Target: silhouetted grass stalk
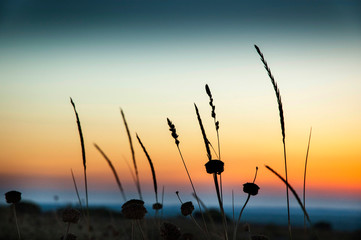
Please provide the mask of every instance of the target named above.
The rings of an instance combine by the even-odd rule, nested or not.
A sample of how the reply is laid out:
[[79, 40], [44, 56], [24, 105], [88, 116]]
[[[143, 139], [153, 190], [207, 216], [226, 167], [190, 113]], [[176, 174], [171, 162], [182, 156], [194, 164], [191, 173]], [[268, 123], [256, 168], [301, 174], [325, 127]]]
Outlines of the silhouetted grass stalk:
[[307, 220], [312, 227], [312, 224], [308, 214], [297, 193], [291, 185], [278, 173], [270, 167], [267, 165], [265, 165], [265, 167], [277, 176], [284, 184], [288, 186], [288, 187], [291, 191], [295, 197], [303, 212], [306, 217]]
[[155, 171], [153, 163], [146, 149], [138, 135], [137, 133], [136, 135], [137, 139], [143, 150], [146, 156], [150, 166], [152, 174], [154, 189], [156, 201], [157, 204], [158, 202], [158, 198], [157, 183]]
[[136, 178], [136, 185], [140, 199], [142, 200], [142, 195], [141, 190], [139, 177], [138, 170], [136, 162], [134, 150], [131, 135], [129, 129], [124, 113], [122, 109], [120, 109], [122, 117], [126, 130], [128, 137], [129, 142], [132, 156], [133, 162]]
[[[213, 173], [213, 178], [216, 190], [217, 197], [219, 205], [222, 215], [222, 219], [224, 231], [224, 236], [226, 240], [228, 240], [227, 225], [224, 211], [223, 207], [223, 203], [221, 197], [219, 186], [218, 182], [217, 173]], [[197, 104], [194, 104], [198, 121], [199, 123], [202, 134], [206, 149], [209, 161], [212, 161], [212, 158], [209, 146], [209, 142], [204, 129], [202, 121], [200, 116], [199, 111], [196, 105]]]
[[[238, 226], [239, 223], [243, 212], [251, 196], [251, 194], [248, 194], [247, 198], [241, 210], [238, 218], [234, 229], [233, 240], [236, 240], [236, 237]], [[258, 170], [258, 167], [256, 167], [256, 171], [255, 176], [253, 182], [254, 183], [256, 179]]]
[[84, 178], [86, 197], [86, 203], [87, 217], [88, 231], [89, 236], [90, 234], [90, 219], [89, 214], [88, 195], [87, 177], [86, 170], [86, 158], [85, 151], [84, 140], [80, 122], [79, 117], [77, 112], [76, 107], [72, 99], [73, 98], [70, 98], [76, 117], [79, 135], [80, 136], [80, 140], [82, 153], [83, 166], [84, 174]]
[[18, 239], [20, 240], [21, 238], [20, 230], [17, 217], [15, 203], [12, 203], [11, 206], [12, 211], [14, 216], [16, 228], [17, 229]]
[[122, 156], [124, 161], [125, 161], [126, 164], [131, 175], [132, 179], [136, 186], [137, 183], [136, 178], [133, 172], [133, 170], [132, 170], [130, 165], [126, 158], [123, 156]]
[[[191, 212], [189, 215], [192, 220], [197, 227], [202, 231], [204, 232], [204, 228], [203, 230], [202, 228], [197, 222], [194, 218]], [[182, 206], [183, 203], [179, 195], [179, 193], [180, 192], [176, 191], [176, 194]]]
[[208, 236], [209, 234], [207, 226], [202, 209], [200, 205], [200, 199], [199, 199], [195, 188], [189, 172], [186, 164], [182, 154], [181, 150], [179, 146], [180, 142], [178, 139], [178, 135], [177, 135], [175, 126], [168, 117], [167, 119], [167, 123], [172, 134], [171, 134], [174, 139], [175, 139], [175, 143], [177, 147], [179, 153], [183, 164], [187, 174], [189, 180], [193, 190], [194, 197], [196, 198], [197, 202], [202, 218], [204, 226], [204, 230]]
[[84, 217], [84, 214], [82, 204], [81, 202], [79, 193], [76, 182], [72, 169], [71, 168], [71, 173], [73, 182], [75, 189], [78, 200], [79, 205], [82, 213]]
[[[310, 144], [312, 131], [312, 127], [311, 127], [309, 135], [308, 145], [307, 147], [305, 163], [304, 175], [303, 190], [303, 204], [305, 208], [306, 206], [305, 202], [306, 190], [306, 178], [307, 166], [309, 151]], [[306, 216], [304, 216], [304, 228], [306, 232]]]
[[[217, 136], [218, 150], [218, 159], [221, 160], [220, 144], [219, 129], [219, 121], [217, 121], [216, 116], [215, 110], [215, 106], [213, 103], [213, 98], [212, 94], [208, 85], [206, 84], [205, 86], [206, 92], [210, 99], [209, 105], [210, 105], [212, 110], [211, 113], [211, 117], [213, 118], [216, 131]], [[222, 178], [222, 174], [219, 174], [220, 182], [220, 189], [221, 199], [223, 203], [223, 189]], [[211, 145], [212, 149], [214, 147], [209, 143]]]
[[119, 179], [119, 177], [111, 161], [98, 145], [94, 143], [95, 148], [97, 149], [107, 162], [112, 171], [113, 174], [117, 183], [118, 187], [120, 191], [124, 201], [127, 201], [125, 193], [123, 188]]
[[[283, 110], [282, 102], [280, 92], [276, 82], [268, 65], [265, 59], [264, 58], [263, 54], [260, 50], [257, 45], [254, 45], [258, 54], [259, 54], [261, 60], [264, 65], [264, 69], [265, 68], [272, 83], [276, 96], [278, 105], [282, 135], [283, 149], [284, 156], [285, 170], [286, 182], [288, 182], [288, 177], [286, 152], [285, 135], [285, 126]], [[286, 185], [286, 193], [287, 203], [288, 223], [288, 227], [289, 231], [290, 239], [292, 239], [291, 225], [290, 218], [289, 197], [288, 185]]]

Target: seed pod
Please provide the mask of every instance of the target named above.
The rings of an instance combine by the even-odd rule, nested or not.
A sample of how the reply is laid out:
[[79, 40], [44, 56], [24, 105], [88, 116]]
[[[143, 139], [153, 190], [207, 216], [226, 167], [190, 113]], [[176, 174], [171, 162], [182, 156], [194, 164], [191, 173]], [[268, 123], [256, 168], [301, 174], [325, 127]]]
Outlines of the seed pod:
[[194, 210], [194, 206], [191, 201], [187, 202], [186, 202], [181, 205], [181, 212], [183, 216], [186, 216], [192, 214], [193, 210]]
[[62, 218], [63, 222], [73, 223], [77, 223], [79, 221], [80, 217], [80, 211], [77, 210], [72, 208], [68, 208], [63, 211]]
[[219, 174], [223, 172], [224, 170], [224, 163], [220, 160], [211, 160], [209, 161], [208, 161], [205, 165], [207, 173], [211, 174], [215, 173]]
[[135, 199], [133, 199], [128, 201], [122, 205], [122, 212], [125, 217], [129, 219], [140, 219], [144, 218], [144, 217], [147, 212], [146, 208], [144, 206], [144, 201]]
[[165, 240], [177, 240], [180, 238], [181, 234], [180, 229], [175, 225], [171, 223], [164, 222], [161, 227], [160, 229], [160, 233], [161, 237]]
[[10, 191], [6, 193], [5, 194], [6, 202], [9, 203], [16, 203], [20, 202], [21, 198], [21, 193], [17, 191]]
[[258, 194], [258, 190], [261, 188], [257, 187], [259, 186], [253, 183], [246, 183], [244, 184], [243, 185], [243, 190], [244, 192], [249, 194], [253, 196], [257, 195]]
[[160, 203], [154, 203], [152, 207], [154, 210], [158, 210], [162, 209], [162, 204]]

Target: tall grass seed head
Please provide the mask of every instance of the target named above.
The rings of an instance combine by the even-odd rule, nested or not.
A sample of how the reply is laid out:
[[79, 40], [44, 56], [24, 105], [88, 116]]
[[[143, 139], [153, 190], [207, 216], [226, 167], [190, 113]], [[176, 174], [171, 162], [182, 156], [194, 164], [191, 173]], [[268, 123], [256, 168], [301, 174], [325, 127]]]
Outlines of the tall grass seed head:
[[63, 211], [62, 218], [63, 222], [73, 223], [77, 223], [79, 221], [81, 212], [77, 210], [72, 208], [68, 208]]
[[164, 222], [161, 227], [160, 230], [160, 234], [162, 238], [162, 239], [167, 240], [177, 240], [180, 238], [181, 234], [181, 232], [179, 228], [175, 225], [171, 223], [165, 222]]
[[220, 160], [209, 160], [205, 165], [207, 173], [211, 174], [215, 173], [219, 174], [223, 172], [224, 170], [224, 163]]
[[254, 183], [247, 183], [243, 184], [243, 190], [244, 192], [253, 196], [257, 195], [259, 190], [260, 189], [258, 185]]
[[143, 219], [145, 215], [147, 212], [146, 208], [144, 206], [144, 201], [136, 199], [133, 199], [128, 201], [122, 205], [122, 213], [126, 218], [131, 219]]
[[191, 215], [194, 210], [194, 206], [191, 201], [190, 201], [183, 203], [181, 206], [181, 212], [183, 216], [186, 216]]

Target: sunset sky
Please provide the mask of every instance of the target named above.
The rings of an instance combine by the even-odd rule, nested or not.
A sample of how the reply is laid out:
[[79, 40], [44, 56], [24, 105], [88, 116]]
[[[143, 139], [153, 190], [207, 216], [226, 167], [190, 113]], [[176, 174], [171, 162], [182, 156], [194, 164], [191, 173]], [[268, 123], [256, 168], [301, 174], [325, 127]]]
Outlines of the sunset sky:
[[116, 203], [122, 200], [110, 168], [92, 144], [97, 143], [112, 160], [129, 199], [138, 197], [126, 161], [132, 164], [129, 144], [120, 113], [120, 107], [124, 110], [132, 135], [142, 188], [146, 202], [155, 202], [149, 164], [135, 137], [137, 132], [153, 160], [160, 190], [165, 187], [165, 203], [177, 203], [174, 191], [179, 190], [184, 200], [192, 200], [190, 185], [176, 147], [168, 129], [166, 118], [170, 118], [176, 126], [182, 152], [200, 197], [210, 204], [216, 204], [216, 197], [211, 175], [207, 174], [204, 167], [207, 158], [193, 103], [198, 105], [209, 139], [216, 146], [216, 134], [204, 86], [208, 83], [212, 92], [220, 127], [221, 152], [225, 167], [223, 178], [225, 202], [230, 205], [232, 188], [239, 204], [247, 197], [242, 191], [242, 184], [253, 180], [256, 165], [260, 168], [256, 182], [260, 187], [260, 194], [251, 200], [250, 205], [285, 205], [285, 186], [263, 166], [268, 164], [284, 176], [283, 146], [276, 97], [271, 83], [255, 49], [254, 44], [259, 46], [268, 62], [280, 89], [284, 108], [289, 181], [302, 194], [303, 174], [309, 131], [312, 126], [312, 132], [307, 179], [307, 199], [312, 206], [361, 207], [361, 3], [354, 1], [320, 1], [316, 3], [276, 1], [148, 1], [25, 1], [2, 1], [0, 12], [0, 193], [15, 190], [22, 191], [24, 199], [40, 202], [54, 202], [53, 196], [57, 194], [62, 203], [77, 201], [69, 169], [74, 171], [80, 192], [84, 196], [83, 173], [80, 143], [74, 112], [70, 103], [70, 96], [74, 100], [81, 120], [85, 141], [89, 187], [89, 203]]

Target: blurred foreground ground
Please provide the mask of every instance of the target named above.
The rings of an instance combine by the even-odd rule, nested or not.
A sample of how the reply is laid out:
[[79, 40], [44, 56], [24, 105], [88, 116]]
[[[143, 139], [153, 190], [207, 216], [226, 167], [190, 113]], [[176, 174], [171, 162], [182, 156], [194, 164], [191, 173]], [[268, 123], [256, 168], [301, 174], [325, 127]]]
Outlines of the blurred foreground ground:
[[[169, 222], [174, 224], [180, 229], [182, 236], [178, 239], [205, 239], [204, 235], [196, 226], [190, 217], [177, 216], [171, 217], [162, 217], [160, 212], [157, 217], [153, 216], [148, 216], [145, 220], [135, 221], [125, 219], [119, 211], [114, 211], [103, 208], [93, 208], [90, 212], [90, 236], [89, 238], [87, 223], [85, 218], [81, 218], [79, 223], [70, 225], [70, 232], [76, 235], [78, 240], [89, 239], [95, 240], [98, 239], [132, 239], [131, 234], [133, 226], [134, 234], [134, 239], [142, 239], [139, 228], [140, 225], [148, 240], [155, 239], [162, 239], [160, 232], [160, 227], [163, 222]], [[25, 204], [17, 206], [18, 218], [22, 239], [36, 239], [40, 240], [44, 239], [60, 239], [67, 229], [67, 224], [62, 221], [62, 209], [46, 211], [42, 211], [38, 205], [25, 203]], [[242, 220], [238, 231], [237, 239], [249, 239], [249, 236], [256, 235], [264, 235], [275, 240], [288, 239], [288, 234], [287, 227], [274, 224], [255, 224], [251, 222], [247, 223]], [[349, 231], [334, 230], [331, 224], [324, 222], [316, 222], [314, 230], [320, 239], [355, 240], [361, 240], [361, 229]], [[14, 219], [8, 206], [2, 206], [0, 209], [0, 239], [9, 240], [18, 239]], [[211, 233], [210, 239], [222, 239], [222, 224], [216, 211], [212, 211], [212, 221], [207, 220], [207, 226]], [[304, 229], [299, 227], [292, 227], [293, 240], [302, 239], [313, 239], [309, 229], [305, 234]], [[233, 236], [233, 231], [234, 227], [232, 222], [229, 218], [228, 227], [229, 237]], [[194, 215], [198, 223], [202, 226], [202, 220], [198, 218], [199, 214], [195, 213]], [[246, 229], [250, 229], [250, 233], [246, 232]], [[151, 208], [147, 211], [154, 211]]]

